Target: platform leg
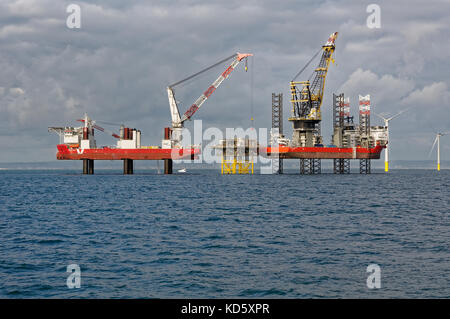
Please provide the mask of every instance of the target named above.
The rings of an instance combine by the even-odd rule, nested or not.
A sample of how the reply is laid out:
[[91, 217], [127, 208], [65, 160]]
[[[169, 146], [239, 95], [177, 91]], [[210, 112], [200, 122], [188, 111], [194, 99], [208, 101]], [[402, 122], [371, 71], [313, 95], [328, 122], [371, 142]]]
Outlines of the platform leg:
[[350, 174], [350, 159], [333, 159], [334, 163], [333, 168], [334, 174]]
[[340, 174], [341, 172], [340, 167], [340, 163], [339, 159], [333, 159], [333, 173], [336, 174]]
[[134, 169], [133, 168], [133, 160], [129, 159], [124, 159], [123, 162], [123, 173], [124, 175], [128, 175], [133, 174]]
[[311, 159], [311, 174], [321, 174], [321, 159]]
[[164, 174], [172, 174], [173, 164], [173, 160], [171, 159], [165, 159], [164, 162]]
[[87, 174], [89, 173], [88, 170], [89, 164], [87, 159], [83, 159], [82, 162], [83, 160], [83, 174]]
[[127, 175], [129, 171], [128, 166], [128, 159], [124, 159], [123, 162], [123, 174], [126, 175]]
[[304, 175], [305, 173], [305, 159], [300, 159], [299, 164], [300, 162], [300, 174]]
[[351, 170], [350, 169], [350, 159], [343, 159], [343, 173], [346, 174], [350, 174]]
[[303, 175], [309, 175], [314, 174], [314, 159], [300, 159], [300, 174]]
[[88, 173], [89, 175], [93, 175], [94, 173], [94, 160], [88, 160]]
[[360, 174], [370, 174], [371, 172], [371, 164], [370, 159], [361, 159], [360, 162]]

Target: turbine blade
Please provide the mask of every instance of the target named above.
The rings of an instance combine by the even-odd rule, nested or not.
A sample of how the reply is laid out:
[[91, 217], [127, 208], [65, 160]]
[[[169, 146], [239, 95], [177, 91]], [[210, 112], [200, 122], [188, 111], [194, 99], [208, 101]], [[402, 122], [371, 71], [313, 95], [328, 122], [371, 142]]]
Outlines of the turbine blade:
[[392, 116], [389, 120], [391, 120], [397, 117], [408, 110], [410, 108], [406, 108], [408, 109], [405, 109], [396, 114], [397, 115]]
[[432, 151], [433, 151], [438, 139], [438, 136], [436, 136], [436, 137], [433, 144], [431, 149], [428, 155], [428, 158], [430, 158]]
[[382, 116], [376, 113], [374, 113], [375, 115], [384, 120], [386, 119]]

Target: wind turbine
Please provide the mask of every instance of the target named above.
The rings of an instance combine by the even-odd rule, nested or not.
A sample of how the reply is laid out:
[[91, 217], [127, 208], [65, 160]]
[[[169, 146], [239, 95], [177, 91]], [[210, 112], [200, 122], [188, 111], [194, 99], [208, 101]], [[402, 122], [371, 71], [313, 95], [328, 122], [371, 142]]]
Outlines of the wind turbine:
[[446, 135], [450, 133], [448, 132], [444, 132], [446, 133], [437, 133], [432, 147], [430, 151], [429, 156], [430, 156], [437, 142], [437, 170], [440, 171], [440, 137]]
[[386, 118], [378, 114], [374, 114], [383, 120], [384, 122], [384, 126], [386, 127], [386, 131], [387, 139], [388, 142], [386, 146], [386, 150], [384, 153], [384, 170], [385, 172], [389, 172], [389, 147], [390, 143], [389, 136], [389, 121], [393, 120], [394, 119], [404, 112], [408, 110], [409, 109], [405, 109], [405, 110], [399, 112], [393, 116]]
[[388, 172], [389, 170], [389, 148], [390, 143], [389, 136], [389, 122], [403, 113], [409, 109], [406, 109], [401, 111], [395, 115], [390, 117], [391, 118], [386, 118], [378, 114], [374, 114], [376, 115], [385, 121], [384, 122], [386, 128], [387, 140], [388, 142], [386, 146], [385, 155], [385, 172]]

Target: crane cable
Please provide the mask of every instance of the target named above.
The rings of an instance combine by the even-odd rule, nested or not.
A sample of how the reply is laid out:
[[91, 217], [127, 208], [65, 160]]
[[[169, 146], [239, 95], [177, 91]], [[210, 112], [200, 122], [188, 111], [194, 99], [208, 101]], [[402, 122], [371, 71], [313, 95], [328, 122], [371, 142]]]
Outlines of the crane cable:
[[96, 120], [96, 122], [104, 125], [119, 126], [123, 125], [123, 122], [122, 124], [109, 122], [104, 121]]
[[236, 57], [237, 54], [233, 54], [233, 55], [222, 60], [200, 71], [184, 79], [174, 83], [168, 86], [172, 88], [195, 77], [196, 77], [205, 72], [231, 59]]
[[254, 125], [254, 93], [253, 95], [254, 89], [254, 70], [253, 72], [254, 66], [254, 57], [253, 55], [250, 63], [251, 65], [250, 84], [250, 112], [251, 126], [253, 129]]
[[309, 65], [322, 50], [322, 47], [307, 63], [295, 76], [292, 80], [291, 82], [294, 82], [298, 77]]

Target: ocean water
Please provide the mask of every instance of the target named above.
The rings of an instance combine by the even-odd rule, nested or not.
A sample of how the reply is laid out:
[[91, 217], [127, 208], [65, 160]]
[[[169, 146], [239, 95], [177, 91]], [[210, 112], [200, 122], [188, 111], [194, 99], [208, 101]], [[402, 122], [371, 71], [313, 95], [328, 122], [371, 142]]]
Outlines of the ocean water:
[[[191, 171], [186, 174], [167, 176], [138, 171], [133, 176], [122, 176], [119, 171], [97, 171], [95, 176], [82, 176], [79, 171], [25, 171], [3, 170], [0, 174], [0, 298], [223, 298], [232, 297], [255, 298], [411, 298], [450, 297], [450, 170], [394, 170], [389, 173], [302, 176], [298, 174], [238, 176], [221, 176], [218, 171]], [[374, 263], [381, 267], [381, 289], [368, 289], [366, 267]], [[81, 270], [81, 288], [69, 289], [66, 284], [68, 264], [78, 264]]]

